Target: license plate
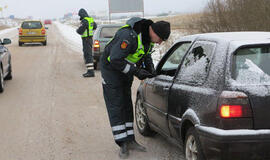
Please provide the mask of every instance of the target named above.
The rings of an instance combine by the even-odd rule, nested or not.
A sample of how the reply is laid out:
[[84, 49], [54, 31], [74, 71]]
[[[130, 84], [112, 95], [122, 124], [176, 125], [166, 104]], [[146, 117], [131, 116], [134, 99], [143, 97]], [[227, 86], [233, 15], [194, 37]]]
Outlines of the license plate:
[[36, 34], [36, 32], [28, 32], [28, 34]]

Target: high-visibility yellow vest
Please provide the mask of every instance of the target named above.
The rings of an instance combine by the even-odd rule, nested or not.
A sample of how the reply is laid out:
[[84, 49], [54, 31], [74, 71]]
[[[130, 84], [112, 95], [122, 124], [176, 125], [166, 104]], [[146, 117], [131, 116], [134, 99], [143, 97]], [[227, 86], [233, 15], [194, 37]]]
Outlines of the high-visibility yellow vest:
[[93, 36], [94, 21], [92, 17], [86, 17], [83, 19], [87, 20], [89, 25], [88, 26], [88, 30], [86, 29], [83, 34], [83, 35], [80, 36], [82, 37], [86, 37]]
[[[151, 42], [148, 50], [146, 54], [144, 51], [144, 47], [141, 40], [141, 35], [140, 33], [137, 37], [138, 43], [137, 49], [135, 53], [131, 54], [128, 55], [125, 59], [129, 62], [134, 64], [138, 62], [143, 56], [144, 55], [145, 55], [149, 54], [151, 49], [152, 49], [154, 45], [155, 44]], [[120, 29], [130, 27], [130, 25], [125, 25], [120, 28]], [[106, 59], [110, 62], [110, 56]]]

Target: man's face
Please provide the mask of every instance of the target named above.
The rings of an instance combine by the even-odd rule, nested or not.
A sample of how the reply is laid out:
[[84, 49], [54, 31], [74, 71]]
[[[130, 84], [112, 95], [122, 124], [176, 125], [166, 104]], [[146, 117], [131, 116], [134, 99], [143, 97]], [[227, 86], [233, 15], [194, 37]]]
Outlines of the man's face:
[[149, 30], [149, 34], [151, 38], [151, 40], [154, 44], [155, 43], [161, 44], [163, 40], [154, 32], [151, 26], [150, 26]]

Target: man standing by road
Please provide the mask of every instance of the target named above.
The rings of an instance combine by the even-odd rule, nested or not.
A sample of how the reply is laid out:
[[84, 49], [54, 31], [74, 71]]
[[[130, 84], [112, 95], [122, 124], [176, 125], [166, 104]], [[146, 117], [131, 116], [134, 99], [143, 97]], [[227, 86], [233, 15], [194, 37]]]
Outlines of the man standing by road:
[[87, 72], [83, 74], [83, 77], [94, 77], [94, 66], [92, 52], [92, 43], [93, 29], [94, 31], [97, 27], [97, 26], [92, 17], [89, 17], [85, 9], [80, 9], [78, 15], [80, 16], [81, 24], [79, 28], [77, 29], [77, 33], [81, 35], [82, 39], [83, 51], [85, 64], [87, 69]]
[[119, 29], [112, 40], [106, 45], [104, 54], [101, 56], [100, 63], [102, 76], [103, 92], [106, 105], [115, 142], [120, 146], [120, 150], [119, 154], [120, 158], [127, 158], [129, 154], [129, 150], [146, 151], [146, 149], [135, 141], [133, 126], [133, 108], [131, 96], [131, 88], [134, 75], [141, 80], [154, 77], [156, 74], [151, 55], [151, 51], [155, 43], [159, 44], [168, 39], [170, 32], [170, 24], [165, 21], [159, 21], [155, 23], [151, 20], [134, 17], [127, 21], [127, 24]]

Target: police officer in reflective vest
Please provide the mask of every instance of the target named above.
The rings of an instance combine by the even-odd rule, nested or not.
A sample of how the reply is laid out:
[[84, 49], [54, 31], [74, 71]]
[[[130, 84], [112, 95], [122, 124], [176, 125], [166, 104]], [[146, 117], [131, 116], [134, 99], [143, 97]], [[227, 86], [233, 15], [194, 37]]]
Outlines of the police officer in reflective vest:
[[146, 151], [146, 149], [135, 141], [133, 126], [133, 108], [131, 96], [131, 88], [134, 76], [141, 80], [154, 77], [156, 74], [154, 66], [150, 55], [155, 42], [159, 44], [163, 41], [167, 40], [170, 34], [170, 24], [165, 21], [160, 21], [153, 23], [153, 21], [148, 19], [144, 19], [137, 17], [133, 17], [127, 21], [127, 24], [120, 28], [116, 33], [113, 39], [106, 45], [104, 54], [100, 57], [100, 65], [102, 77], [103, 93], [113, 134], [115, 142], [120, 146], [120, 150], [119, 154], [120, 158], [127, 158], [129, 154], [129, 150]]
[[80, 16], [81, 24], [77, 30], [77, 33], [81, 35], [82, 39], [83, 48], [84, 58], [85, 63], [87, 70], [87, 72], [83, 74], [83, 77], [94, 77], [94, 66], [92, 52], [92, 43], [93, 29], [94, 31], [97, 27], [97, 26], [92, 17], [89, 17], [85, 9], [80, 9], [78, 15]]

